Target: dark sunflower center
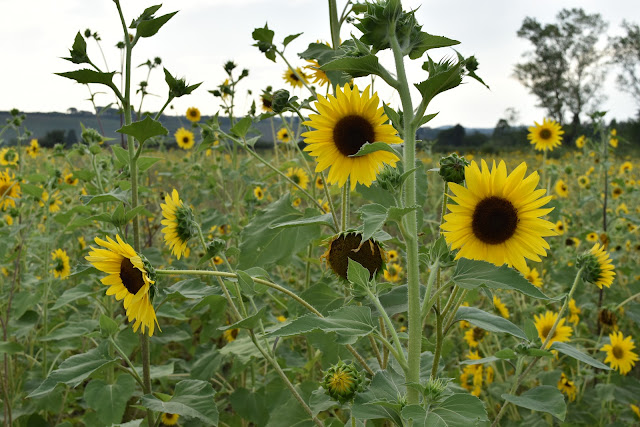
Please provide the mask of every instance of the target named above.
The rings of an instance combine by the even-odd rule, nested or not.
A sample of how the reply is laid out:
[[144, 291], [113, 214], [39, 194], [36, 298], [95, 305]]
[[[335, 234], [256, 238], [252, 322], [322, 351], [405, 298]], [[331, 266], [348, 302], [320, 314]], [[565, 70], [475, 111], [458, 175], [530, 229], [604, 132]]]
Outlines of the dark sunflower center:
[[[544, 338], [546, 340], [548, 336], [550, 331], [551, 331], [552, 325], [548, 325], [544, 326], [542, 331], [542, 335]], [[555, 333], [554, 331], [554, 335], [555, 337]], [[552, 336], [551, 338], [553, 338]]]
[[272, 101], [266, 98], [262, 98], [262, 102], [264, 107], [267, 108], [272, 108]]
[[548, 129], [542, 129], [539, 134], [540, 138], [545, 140], [550, 139], [551, 135], [552, 137], [552, 132]]
[[483, 329], [476, 327], [473, 331], [473, 337], [475, 341], [478, 341], [482, 340], [485, 334], [485, 332]]
[[291, 178], [296, 184], [300, 184], [300, 176], [297, 174], [293, 174], [291, 177]]
[[197, 112], [195, 110], [191, 110], [193, 111], [190, 111], [190, 116], [195, 117], [197, 116]]
[[186, 136], [182, 138], [183, 142], [184, 143], [188, 143], [189, 141], [189, 137]]
[[3, 197], [8, 193], [11, 186], [10, 184], [0, 184], [0, 197]]
[[475, 208], [472, 219], [472, 229], [475, 237], [487, 244], [499, 244], [504, 242], [514, 235], [519, 221], [517, 211], [511, 202], [505, 199], [495, 196], [491, 196], [480, 201]]
[[123, 284], [128, 292], [135, 295], [144, 285], [144, 281], [143, 276], [141, 271], [134, 267], [129, 258], [124, 258], [121, 263], [120, 270], [120, 277]]
[[328, 258], [328, 262], [333, 271], [342, 278], [347, 279], [348, 260], [351, 259], [357, 262], [367, 269], [370, 273], [370, 278], [373, 278], [374, 274], [381, 269], [383, 260], [379, 245], [370, 239], [360, 245], [362, 238], [361, 234], [353, 233], [340, 236], [331, 242]]
[[56, 259], [56, 264], [54, 268], [56, 272], [62, 272], [64, 269], [64, 263], [62, 259]]
[[333, 131], [333, 138], [337, 148], [344, 156], [349, 156], [357, 153], [364, 144], [368, 142], [372, 143], [375, 142], [375, 132], [371, 123], [363, 117], [356, 115], [351, 115], [341, 118], [335, 125]]
[[569, 238], [570, 239], [566, 239], [565, 244], [568, 246], [573, 246], [575, 243], [573, 239]]
[[624, 350], [618, 346], [617, 345], [612, 347], [612, 352], [615, 358], [618, 359], [623, 359], [624, 357]]
[[299, 81], [299, 79], [296, 74], [292, 72], [290, 75], [290, 78], [295, 81]]

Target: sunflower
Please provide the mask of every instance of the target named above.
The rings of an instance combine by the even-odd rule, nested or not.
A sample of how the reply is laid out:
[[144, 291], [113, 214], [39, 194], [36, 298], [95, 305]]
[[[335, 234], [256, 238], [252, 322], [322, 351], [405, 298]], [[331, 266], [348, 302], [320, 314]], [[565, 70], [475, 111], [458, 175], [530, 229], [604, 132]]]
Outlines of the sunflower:
[[369, 86], [361, 95], [356, 85], [352, 90], [348, 84], [342, 88], [336, 87], [336, 97], [329, 95], [327, 99], [319, 95], [315, 107], [321, 114], [310, 114], [310, 120], [302, 123], [317, 130], [302, 133], [307, 144], [304, 150], [309, 152], [317, 160], [316, 173], [330, 168], [327, 180], [330, 184], [337, 183], [342, 188], [351, 177], [351, 190], [355, 189], [356, 183], [361, 183], [368, 187], [376, 178], [376, 173], [380, 171], [385, 163], [394, 166], [400, 160], [394, 153], [381, 150], [357, 157], [353, 157], [366, 143], [383, 142], [389, 144], [398, 144], [402, 142], [391, 124], [384, 124], [388, 119], [382, 108], [378, 108], [379, 100], [377, 93], [369, 96]]
[[218, 256], [214, 256], [213, 259], [214, 264], [216, 265], [220, 265], [224, 263], [224, 261], [222, 257]]
[[37, 139], [32, 139], [30, 143], [29, 147], [26, 148], [26, 152], [30, 157], [35, 158], [39, 155], [40, 151], [40, 147], [38, 142]]
[[167, 426], [172, 426], [177, 424], [180, 415], [176, 414], [163, 412], [161, 416], [161, 423]]
[[[558, 313], [554, 313], [550, 311], [546, 311], [545, 315], [534, 315], [535, 324], [540, 340], [544, 343], [554, 324], [558, 316]], [[568, 342], [572, 333], [572, 328], [569, 326], [564, 326], [565, 319], [563, 317], [559, 322], [553, 336], [552, 336], [547, 345], [547, 349], [553, 342]]]
[[[43, 198], [42, 196], [43, 201], [47, 202], [49, 213], [56, 213], [60, 211], [63, 203], [60, 197], [60, 193], [57, 189], [50, 197], [47, 191], [43, 192]], [[46, 197], [45, 195], [46, 192]]]
[[148, 327], [148, 335], [152, 337], [156, 325], [159, 327], [154, 309], [151, 303], [149, 294], [150, 286], [156, 282], [150, 278], [151, 265], [136, 253], [132, 247], [121, 239], [118, 234], [115, 241], [108, 236], [106, 241], [96, 237], [94, 242], [103, 247], [97, 249], [91, 246], [91, 250], [85, 258], [97, 269], [110, 275], [101, 279], [102, 284], [110, 287], [106, 290], [106, 295], [115, 295], [116, 300], [124, 300], [124, 306], [129, 321], [135, 320], [133, 327], [135, 333], [140, 326], [142, 334]]
[[190, 131], [186, 130], [185, 128], [181, 127], [176, 132], [174, 136], [179, 147], [180, 147], [186, 150], [191, 149], [194, 145], [195, 141], [194, 138], [194, 134]]
[[574, 382], [569, 380], [563, 372], [560, 379], [557, 384], [558, 389], [563, 393], [567, 395], [570, 401], [575, 401], [577, 392], [577, 388], [574, 383]]
[[473, 348], [478, 347], [479, 344], [487, 334], [485, 330], [479, 327], [474, 327], [474, 328], [467, 330], [464, 335], [464, 339], [468, 342], [469, 347]]
[[640, 407], [636, 405], [632, 404], [630, 404], [630, 407], [637, 417], [640, 418]]
[[556, 147], [561, 145], [562, 141], [562, 135], [564, 132], [561, 126], [557, 122], [544, 118], [542, 126], [534, 121], [535, 126], [529, 127], [529, 133], [527, 137], [530, 141], [531, 144], [535, 144], [535, 149], [539, 151], [551, 151]]
[[629, 214], [629, 210], [626, 204], [627, 203], [622, 203], [616, 207], [615, 211], [617, 215], [618, 215], [622, 214], [620, 213]]
[[329, 203], [325, 201], [322, 200], [324, 199], [317, 199], [318, 204], [321, 206], [324, 213], [330, 213], [331, 211]]
[[499, 298], [494, 295], [493, 298], [493, 303], [496, 310], [503, 318], [507, 319], [511, 318], [508, 310], [506, 306]]
[[391, 263], [397, 263], [398, 259], [399, 259], [399, 255], [397, 250], [390, 250], [386, 252], [387, 256], [387, 261]]
[[622, 188], [618, 186], [615, 186], [612, 192], [612, 197], [614, 200], [619, 198], [623, 193], [624, 192]]
[[575, 143], [578, 149], [579, 147], [580, 149], [584, 147], [586, 140], [586, 139], [585, 135], [582, 135], [576, 139]]
[[277, 134], [277, 139], [282, 142], [287, 143], [291, 141], [291, 137], [287, 129], [283, 127], [283, 128], [280, 129]]
[[170, 247], [174, 256], [178, 259], [186, 252], [188, 240], [196, 234], [192, 210], [182, 202], [176, 189], [174, 189], [171, 195], [167, 194], [165, 197], [166, 204], [161, 204], [163, 219], [160, 224], [165, 225], [162, 231], [166, 245]]
[[377, 242], [372, 239], [362, 242], [362, 234], [355, 232], [346, 232], [333, 237], [326, 252], [320, 257], [326, 259], [328, 264], [337, 276], [347, 280], [348, 263], [350, 259], [359, 263], [368, 270], [372, 279], [383, 267], [383, 261], [385, 257], [384, 251]]
[[267, 90], [263, 90], [262, 94], [260, 95], [260, 99], [262, 107], [262, 110], [266, 112], [273, 112], [273, 95], [271, 92], [271, 88], [270, 86], [266, 88], [268, 89]]
[[403, 270], [399, 264], [393, 263], [389, 263], [383, 273], [384, 278], [389, 282], [394, 283], [399, 281], [401, 274]]
[[566, 226], [563, 221], [560, 220], [556, 222], [555, 229], [557, 235], [561, 235], [565, 234], [566, 230]]
[[626, 161], [620, 166], [619, 170], [619, 174], [625, 174], [632, 171], [633, 169], [633, 165], [630, 161]]
[[619, 328], [618, 323], [617, 325], [618, 318], [615, 313], [605, 308], [604, 308], [599, 311], [598, 316], [598, 321], [601, 325], [610, 330], [617, 331]]
[[8, 170], [3, 171], [5, 172], [0, 172], [0, 208], [4, 211], [8, 208], [12, 207], [16, 207], [15, 200], [21, 197], [21, 189], [18, 181], [15, 180], [15, 176], [12, 172], [10, 175]]
[[67, 184], [75, 186], [77, 185], [79, 181], [78, 178], [75, 178], [73, 173], [69, 173], [64, 176], [64, 182]]
[[596, 284], [601, 290], [603, 286], [609, 288], [613, 282], [615, 275], [614, 267], [608, 253], [604, 249], [599, 243], [595, 243], [588, 253], [582, 256], [578, 260], [578, 266], [584, 268], [584, 272], [583, 276], [586, 281]]
[[300, 206], [301, 202], [301, 198], [299, 197], [297, 197], [292, 200], [292, 205], [293, 207], [297, 207]]
[[569, 319], [568, 317], [568, 322], [574, 324], [574, 326], [578, 324], [579, 322], [579, 315], [581, 314], [581, 310], [580, 308], [576, 306], [576, 302], [573, 298], [569, 302], [568, 306], [570, 314]]
[[282, 323], [287, 321], [287, 319], [284, 315], [280, 315], [276, 317], [276, 319], [277, 321]]
[[619, 142], [618, 138], [613, 137], [609, 139], [609, 145], [614, 148], [617, 148], [619, 143]]
[[330, 83], [330, 81], [326, 73], [322, 69], [321, 71], [320, 65], [317, 60], [314, 59], [310, 60], [306, 60], [309, 64], [303, 68], [308, 69], [310, 74], [308, 78], [313, 79], [313, 83], [317, 83], [321, 86]]
[[590, 183], [590, 179], [586, 175], [582, 175], [578, 177], [578, 183], [581, 188], [588, 188], [588, 187]]
[[223, 337], [227, 343], [234, 341], [237, 337], [239, 333], [239, 329], [237, 328], [233, 328], [235, 329], [228, 329], [224, 331], [223, 332]]
[[569, 196], [569, 192], [567, 184], [561, 179], [560, 179], [556, 182], [555, 187], [555, 191], [558, 196], [562, 198], [565, 198]]
[[253, 190], [253, 194], [256, 200], [260, 201], [264, 199], [264, 190], [262, 187], [258, 186], [256, 186]]
[[569, 247], [575, 247], [577, 248], [580, 244], [580, 240], [574, 237], [570, 237], [565, 240], [565, 245]]
[[441, 226], [447, 242], [451, 244], [451, 249], [459, 249], [455, 259], [463, 257], [471, 259], [484, 260], [499, 266], [505, 263], [523, 272], [527, 269], [525, 258], [540, 262], [540, 255], [545, 256], [549, 246], [543, 237], [555, 235], [554, 224], [539, 217], [551, 212], [552, 208], [540, 209], [553, 197], [549, 196], [544, 197], [545, 189], [534, 190], [540, 178], [536, 171], [525, 178], [527, 164], [521, 163], [509, 176], [503, 160], [496, 168], [495, 161], [491, 171], [483, 160], [482, 171], [474, 160], [470, 165], [465, 167], [466, 188], [456, 183], [449, 183], [449, 188], [456, 196], [449, 196], [457, 204], [446, 204], [451, 213], [444, 216], [445, 222]]
[[14, 166], [18, 164], [19, 158], [19, 154], [13, 147], [7, 147], [0, 150], [0, 165], [5, 166], [10, 166], [8, 165]]
[[194, 107], [189, 107], [186, 112], [186, 118], [190, 121], [194, 123], [198, 122], [201, 118], [201, 114], [198, 108]]
[[78, 243], [81, 251], [83, 251], [84, 250], [86, 246], [86, 242], [83, 236], [81, 236], [77, 238]]
[[291, 179], [294, 183], [298, 184], [301, 188], [306, 190], [309, 180], [308, 176], [302, 168], [296, 167], [289, 167], [286, 173], [286, 176]]
[[637, 354], [632, 351], [635, 347], [634, 343], [631, 336], [625, 338], [621, 332], [615, 332], [610, 334], [609, 333], [610, 343], [603, 346], [600, 350], [608, 353], [604, 363], [609, 363], [612, 369], [618, 370], [622, 375], [626, 375], [633, 367], [639, 359]]
[[[471, 394], [477, 397], [481, 394], [483, 381], [483, 373], [484, 369], [483, 364], [468, 364], [463, 367], [463, 372], [460, 377], [461, 386], [471, 392]], [[466, 356], [468, 360], [477, 360], [482, 359], [477, 351], [470, 350], [467, 356]], [[493, 382], [493, 371], [491, 368], [491, 372], [487, 372], [487, 383]]]
[[321, 190], [324, 188], [324, 183], [323, 178], [319, 175], [316, 177], [315, 184], [316, 189]]
[[295, 71], [290, 68], [287, 69], [283, 75], [283, 79], [293, 87], [296, 88], [302, 88], [303, 84], [308, 82], [308, 76], [304, 73], [300, 67], [297, 67]]
[[53, 271], [54, 277], [64, 279], [69, 276], [70, 272], [70, 267], [69, 258], [65, 250], [57, 249], [51, 254], [53, 263]]
[[586, 240], [590, 242], [597, 242], [598, 240], [598, 234], [594, 232], [590, 232], [586, 237]]

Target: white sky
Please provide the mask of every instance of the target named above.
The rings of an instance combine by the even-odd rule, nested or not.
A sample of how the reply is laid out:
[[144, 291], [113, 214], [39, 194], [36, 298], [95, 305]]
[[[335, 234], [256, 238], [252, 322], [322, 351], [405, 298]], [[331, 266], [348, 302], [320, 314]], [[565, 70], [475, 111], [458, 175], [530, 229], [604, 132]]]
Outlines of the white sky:
[[[158, 14], [181, 10], [155, 37], [141, 40], [134, 51], [133, 64], [138, 65], [159, 55], [173, 75], [185, 76], [189, 83], [205, 82], [194, 93], [173, 102], [174, 110], [167, 110], [167, 114], [183, 114], [189, 106], [197, 106], [203, 114], [210, 115], [219, 110], [219, 102], [207, 91], [213, 89], [225, 79], [223, 62], [234, 59], [239, 69], [248, 68], [251, 74], [239, 85], [238, 114], [242, 113], [268, 84], [277, 89], [287, 87], [281, 76], [285, 70], [285, 64], [268, 61], [252, 44], [251, 32], [266, 23], [276, 32], [274, 41], [281, 42], [286, 35], [301, 32], [305, 33], [287, 47], [287, 57], [293, 65], [306, 65], [296, 55], [317, 39], [330, 40], [327, 0], [165, 0]], [[517, 37], [516, 33], [525, 17], [533, 16], [543, 23], [553, 22], [558, 11], [563, 8], [581, 7], [588, 13], [600, 13], [609, 24], [609, 35], [621, 34], [620, 24], [624, 18], [636, 23], [640, 17], [640, 2], [636, 0], [488, 0], [428, 1], [404, 0], [404, 9], [420, 7], [416, 15], [425, 31], [461, 41], [455, 48], [465, 56], [476, 55], [480, 65], [478, 73], [492, 89], [487, 89], [474, 81], [436, 97], [427, 113], [440, 113], [429, 125], [434, 127], [459, 123], [466, 127], [493, 127], [509, 106], [519, 111], [519, 123], [529, 124], [542, 119], [544, 111], [535, 107], [536, 99], [512, 76], [515, 63], [522, 61], [522, 53], [532, 48], [528, 42]], [[3, 62], [0, 68], [0, 110], [16, 108], [26, 112], [66, 111], [70, 107], [92, 111], [86, 87], [52, 74], [56, 72], [72, 71], [80, 67], [59, 58], [67, 56], [77, 31], [88, 28], [99, 33], [110, 70], [119, 69], [119, 52], [114, 46], [123, 36], [115, 6], [111, 0], [34, 0], [22, 1], [0, 0], [0, 44]], [[619, 91], [615, 84], [615, 69], [610, 69], [605, 84], [606, 101], [600, 108], [609, 111], [608, 118], [626, 119], [635, 116], [636, 106], [629, 96]], [[145, 99], [145, 110], [158, 110], [166, 99], [167, 89], [161, 69], [156, 69], [149, 80], [149, 91], [162, 96]], [[125, 1], [123, 6], [127, 24], [154, 1]], [[422, 61], [417, 60], [407, 66], [411, 83], [422, 81], [426, 75], [420, 68]], [[395, 107], [400, 102], [378, 78], [376, 85], [382, 99]], [[104, 69], [104, 62], [94, 41], [88, 40], [88, 52], [94, 63]], [[133, 78], [134, 86], [146, 77], [146, 68], [140, 68]], [[434, 58], [455, 53], [446, 48], [430, 51]], [[98, 106], [112, 102], [113, 96], [97, 95]], [[353, 27], [344, 26], [341, 35], [343, 39], [348, 38]], [[392, 68], [388, 55], [383, 55], [383, 63]], [[95, 91], [108, 91], [106, 87], [94, 86]], [[360, 78], [359, 85], [365, 86], [368, 80]], [[249, 89], [253, 91], [252, 99], [246, 94]], [[340, 11], [345, 2], [338, 0]]]

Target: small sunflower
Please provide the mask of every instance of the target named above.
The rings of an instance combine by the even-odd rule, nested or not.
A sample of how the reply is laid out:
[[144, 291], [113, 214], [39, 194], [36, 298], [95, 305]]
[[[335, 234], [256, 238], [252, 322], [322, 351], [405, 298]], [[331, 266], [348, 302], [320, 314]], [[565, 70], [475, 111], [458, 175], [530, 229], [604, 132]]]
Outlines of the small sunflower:
[[239, 329], [237, 328], [233, 328], [235, 329], [228, 329], [224, 331], [223, 332], [223, 336], [224, 340], [228, 343], [235, 341], [239, 333]]
[[290, 178], [294, 182], [300, 186], [301, 188], [306, 190], [309, 182], [309, 178], [305, 171], [301, 168], [297, 167], [289, 167], [285, 175]]
[[297, 197], [292, 200], [292, 206], [295, 207], [299, 207], [301, 203], [301, 198], [299, 197]]
[[456, 196], [449, 196], [457, 204], [446, 204], [451, 213], [445, 215], [442, 227], [446, 241], [451, 244], [452, 250], [459, 249], [455, 259], [463, 257], [471, 259], [484, 260], [499, 266], [506, 263], [521, 271], [527, 268], [525, 258], [540, 262], [540, 255], [545, 256], [549, 245], [543, 238], [555, 235], [554, 224], [540, 218], [550, 212], [552, 208], [541, 208], [551, 200], [551, 196], [543, 197], [546, 191], [542, 189], [534, 190], [540, 178], [536, 171], [525, 178], [527, 164], [521, 163], [509, 176], [503, 160], [497, 167], [494, 162], [492, 170], [482, 160], [482, 171], [474, 160], [470, 165], [465, 167], [465, 179], [467, 188], [455, 183], [449, 183], [449, 188]]
[[383, 273], [384, 278], [389, 282], [394, 283], [398, 282], [400, 280], [401, 274], [403, 270], [399, 264], [393, 263], [389, 263]]
[[95, 268], [110, 275], [101, 279], [102, 284], [110, 287], [106, 290], [106, 295], [115, 295], [116, 300], [124, 300], [124, 306], [129, 322], [135, 320], [133, 327], [135, 333], [140, 327], [142, 334], [148, 327], [148, 335], [152, 337], [156, 324], [159, 328], [156, 315], [149, 297], [150, 286], [156, 282], [150, 278], [151, 265], [139, 255], [135, 251], [131, 246], [123, 241], [117, 234], [115, 241], [108, 236], [106, 241], [96, 237], [95, 242], [104, 248], [91, 248], [89, 255], [85, 257]]
[[566, 230], [566, 226], [564, 222], [560, 220], [556, 222], [555, 229], [557, 235], [561, 235], [565, 234]]
[[539, 151], [551, 151], [556, 147], [561, 145], [562, 141], [562, 134], [564, 134], [561, 125], [554, 121], [544, 118], [542, 125], [541, 125], [534, 121], [535, 126], [529, 127], [529, 133], [527, 137], [530, 141], [531, 144], [535, 144], [535, 149]]
[[474, 327], [474, 328], [467, 330], [464, 335], [464, 339], [468, 342], [469, 347], [473, 348], [478, 347], [479, 344], [487, 334], [487, 331], [479, 327]]
[[73, 173], [69, 173], [64, 176], [64, 182], [67, 184], [75, 186], [77, 185], [79, 181], [78, 178], [75, 177]]
[[604, 286], [609, 288], [613, 282], [615, 275], [614, 267], [611, 259], [609, 255], [599, 243], [595, 243], [588, 253], [578, 258], [578, 266], [584, 268], [583, 279], [596, 285], [601, 289]]
[[640, 407], [636, 405], [632, 404], [630, 404], [630, 407], [631, 409], [640, 420]]
[[622, 188], [618, 186], [616, 186], [615, 188], [614, 186], [612, 193], [612, 197], [614, 200], [619, 198], [623, 193], [624, 192]]
[[623, 175], [624, 174], [631, 172], [633, 169], [633, 165], [630, 161], [626, 161], [620, 166], [619, 170], [619, 174]]
[[[63, 203], [60, 197], [60, 193], [57, 189], [50, 197], [47, 191], [43, 192], [43, 196], [42, 200], [47, 203], [48, 208], [49, 213], [56, 213], [60, 211]], [[45, 195], [46, 192], [46, 197]]]
[[590, 181], [589, 177], [585, 175], [582, 175], [578, 177], [578, 185], [582, 188], [588, 188]]
[[15, 200], [20, 198], [21, 194], [21, 188], [13, 173], [10, 175], [8, 170], [3, 171], [5, 172], [0, 172], [0, 208], [4, 211], [8, 208], [12, 207], [16, 207]]
[[171, 413], [163, 412], [161, 416], [161, 423], [167, 426], [172, 426], [177, 424], [180, 415]]
[[619, 143], [619, 142], [618, 138], [613, 137], [609, 139], [609, 145], [614, 148], [617, 148]]
[[19, 159], [19, 155], [17, 151], [12, 147], [7, 147], [0, 150], [0, 165], [5, 166], [14, 166], [18, 164]]
[[184, 129], [186, 128], [180, 127], [176, 132], [174, 136], [179, 147], [180, 147], [186, 150], [191, 149], [194, 145], [195, 142], [194, 135], [191, 131]]
[[382, 108], [378, 108], [379, 100], [377, 93], [370, 96], [368, 86], [361, 96], [357, 86], [344, 85], [344, 88], [336, 87], [336, 97], [329, 95], [327, 99], [319, 95], [315, 107], [321, 114], [310, 114], [310, 120], [302, 124], [316, 129], [302, 134], [307, 145], [304, 149], [318, 161], [315, 171], [320, 172], [329, 168], [327, 182], [331, 184], [337, 183], [342, 188], [350, 177], [351, 189], [355, 189], [356, 183], [361, 183], [368, 187], [376, 179], [376, 175], [386, 163], [393, 167], [400, 160], [395, 154], [382, 150], [357, 157], [353, 157], [366, 143], [383, 142], [389, 144], [398, 144], [402, 142], [391, 124], [385, 124], [388, 119]]
[[507, 319], [511, 318], [508, 310], [505, 304], [499, 298], [494, 295], [493, 298], [493, 303], [496, 310], [503, 318]]
[[575, 401], [577, 392], [577, 388], [574, 383], [574, 382], [569, 380], [563, 372], [560, 379], [557, 384], [558, 389], [563, 393], [567, 395], [570, 401]]
[[586, 140], [586, 139], [585, 135], [582, 135], [576, 139], [575, 143], [577, 147], [578, 148], [582, 149], [584, 147]]
[[273, 112], [273, 94], [269, 91], [263, 91], [263, 92], [260, 97], [260, 101], [262, 106], [262, 110], [266, 112]]
[[277, 320], [282, 323], [287, 321], [287, 319], [284, 315], [280, 315], [276, 317], [276, 321]]
[[593, 232], [591, 232], [586, 236], [586, 240], [590, 242], [597, 242], [599, 238], [597, 233]]
[[165, 204], [161, 204], [163, 219], [160, 223], [165, 226], [162, 231], [166, 245], [170, 247], [174, 256], [178, 259], [186, 252], [188, 240], [196, 234], [194, 223], [193, 213], [189, 207], [184, 205], [183, 201], [179, 197], [177, 190], [173, 189], [172, 194], [165, 196]]
[[555, 191], [558, 196], [562, 198], [567, 198], [569, 195], [569, 190], [567, 184], [561, 179], [557, 180], [555, 186]]
[[317, 199], [318, 204], [321, 206], [324, 213], [330, 213], [331, 211], [330, 206], [328, 202], [323, 200], [324, 199]]
[[190, 121], [194, 123], [199, 122], [201, 118], [201, 114], [198, 108], [194, 107], [189, 107], [186, 112], [186, 118]]
[[349, 258], [357, 262], [367, 269], [370, 273], [370, 278], [373, 278], [376, 273], [382, 270], [384, 258], [384, 251], [377, 242], [372, 239], [362, 242], [362, 234], [354, 232], [345, 232], [334, 237], [329, 244], [329, 247], [322, 258], [326, 258], [328, 264], [336, 275], [346, 280]]
[[598, 320], [601, 325], [608, 329], [615, 331], [619, 329], [618, 323], [618, 318], [615, 313], [605, 308], [604, 308], [599, 311], [598, 316]]
[[70, 275], [70, 265], [69, 258], [65, 250], [57, 249], [51, 254], [53, 263], [53, 273], [55, 278], [59, 278], [64, 279]]
[[26, 148], [26, 152], [31, 158], [35, 158], [39, 155], [40, 151], [40, 146], [37, 139], [32, 139], [29, 146]]
[[264, 189], [260, 186], [255, 186], [253, 190], [253, 194], [256, 200], [260, 201], [264, 199]]
[[304, 73], [300, 67], [297, 67], [295, 71], [290, 68], [287, 69], [283, 75], [283, 79], [293, 87], [296, 88], [302, 88], [303, 84], [308, 82], [308, 76]]
[[616, 214], [619, 215], [622, 213], [627, 214], [629, 214], [629, 210], [625, 202], [619, 204], [615, 210]]
[[284, 126], [283, 128], [282, 128], [278, 131], [277, 136], [276, 136], [278, 140], [282, 142], [287, 143], [291, 141], [291, 137], [288, 131]]
[[387, 256], [387, 261], [391, 263], [397, 263], [399, 259], [399, 255], [397, 250], [390, 250], [386, 252]]
[[580, 244], [580, 240], [574, 237], [570, 237], [565, 240], [565, 245], [569, 247], [572, 247], [577, 248]]
[[[544, 343], [558, 317], [558, 313], [554, 313], [550, 311], [546, 311], [545, 315], [534, 315], [535, 324], [540, 340]], [[547, 349], [553, 342], [568, 342], [573, 332], [571, 326], [564, 326], [565, 319], [563, 317], [559, 322], [553, 336], [552, 336], [547, 345]]]
[[322, 86], [331, 82], [330, 81], [326, 73], [322, 69], [321, 71], [320, 65], [317, 60], [314, 59], [310, 60], [306, 60], [309, 64], [304, 67], [304, 68], [309, 70], [310, 75], [309, 76], [310, 79], [313, 79], [313, 83], [316, 83]]
[[578, 324], [580, 319], [579, 316], [581, 314], [581, 310], [580, 308], [576, 306], [576, 301], [572, 298], [569, 302], [568, 306], [570, 314], [568, 321], [569, 323], [573, 323], [575, 327]]
[[316, 189], [321, 190], [324, 188], [324, 182], [321, 176], [319, 175], [316, 177], [315, 184]]
[[618, 370], [622, 375], [626, 375], [635, 366], [635, 362], [639, 360], [638, 355], [632, 351], [635, 347], [634, 343], [631, 336], [625, 338], [621, 332], [614, 332], [610, 334], [609, 333], [610, 343], [603, 346], [600, 350], [608, 353], [604, 363], [609, 363], [612, 369]]

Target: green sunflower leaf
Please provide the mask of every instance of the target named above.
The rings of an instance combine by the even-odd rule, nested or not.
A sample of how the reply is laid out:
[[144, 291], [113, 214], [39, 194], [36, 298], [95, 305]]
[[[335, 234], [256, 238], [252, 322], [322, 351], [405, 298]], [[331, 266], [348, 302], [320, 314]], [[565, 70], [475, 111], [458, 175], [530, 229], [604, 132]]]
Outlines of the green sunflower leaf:
[[174, 395], [169, 401], [165, 402], [150, 394], [142, 396], [141, 401], [142, 406], [153, 411], [170, 413], [182, 416], [196, 418], [210, 425], [217, 425], [218, 421], [218, 411], [214, 399], [215, 392], [209, 382], [197, 380], [182, 380], [175, 387]]
[[86, 387], [84, 393], [84, 398], [90, 408], [96, 411], [100, 420], [104, 422], [108, 425], [120, 423], [124, 414], [128, 401], [135, 391], [136, 385], [134, 378], [131, 375], [118, 375], [114, 384], [109, 384], [101, 379], [93, 379]]
[[111, 146], [111, 147], [116, 158], [117, 162], [116, 166], [121, 167], [129, 164], [129, 156], [128, 151], [121, 147], [117, 145], [116, 145]]
[[526, 334], [518, 327], [507, 319], [484, 311], [473, 307], [460, 307], [455, 317], [455, 321], [465, 320], [476, 326], [491, 332], [507, 333], [519, 338], [526, 340], [527, 338]]
[[419, 35], [415, 44], [409, 54], [410, 59], [417, 59], [421, 57], [427, 50], [436, 48], [447, 47], [455, 45], [460, 44], [460, 42], [443, 36], [437, 36], [426, 33], [421, 31]]
[[549, 349], [555, 350], [566, 355], [576, 359], [596, 368], [604, 370], [610, 370], [612, 369], [608, 366], [566, 343], [560, 342], [553, 342]]
[[246, 116], [238, 121], [230, 130], [231, 133], [241, 138], [245, 137], [249, 129], [252, 124], [252, 119], [250, 116]]
[[335, 225], [333, 221], [333, 216], [329, 213], [320, 215], [281, 223], [277, 223], [270, 226], [271, 230], [272, 229], [287, 227], [297, 227], [309, 225], [326, 225], [333, 228]]
[[9, 355], [17, 353], [22, 352], [24, 349], [22, 345], [16, 342], [0, 341], [0, 354], [9, 354]]
[[266, 311], [268, 307], [264, 306], [256, 313], [233, 324], [217, 328], [222, 331], [241, 328], [250, 330], [253, 329], [259, 325], [260, 320], [264, 320], [266, 317]]
[[90, 63], [89, 57], [87, 56], [86, 49], [87, 45], [85, 40], [80, 32], [78, 32], [75, 37], [74, 42], [70, 51], [70, 58], [62, 58], [77, 64]]
[[146, 38], [155, 35], [159, 31], [161, 27], [165, 24], [178, 12], [176, 11], [153, 19], [141, 21], [138, 25], [136, 34], [140, 37]]
[[[146, 116], [143, 120], [134, 122], [128, 125], [125, 125], [116, 131], [120, 133], [133, 136], [138, 141], [142, 144], [148, 139], [156, 136], [167, 135], [168, 131], [159, 121], [155, 120], [149, 116]], [[140, 165], [140, 158], [138, 162]]]
[[502, 398], [509, 402], [521, 407], [532, 410], [549, 413], [563, 422], [566, 415], [566, 406], [563, 395], [556, 387], [548, 386], [539, 386], [524, 393], [519, 396], [508, 394], [502, 394]]
[[107, 73], [100, 72], [88, 69], [75, 70], [77, 71], [58, 73], [54, 73], [54, 74], [67, 78], [74, 80], [81, 84], [88, 84], [93, 83], [106, 85], [113, 88], [113, 82], [112, 80], [115, 72]]
[[504, 265], [499, 267], [486, 261], [472, 260], [461, 258], [458, 262], [452, 280], [460, 287], [471, 290], [484, 286], [494, 289], [504, 289], [515, 290], [523, 294], [540, 299], [551, 299], [534, 286], [517, 271]]
[[359, 157], [363, 156], [379, 151], [386, 151], [394, 154], [400, 159], [402, 158], [400, 153], [395, 150], [391, 145], [384, 142], [376, 142], [372, 143], [366, 143], [360, 148], [358, 152], [348, 157]]
[[380, 230], [387, 220], [388, 212], [387, 208], [379, 204], [375, 203], [364, 205], [358, 209], [357, 213], [360, 214], [363, 224], [363, 233], [362, 240], [365, 241], [372, 237], [376, 231]]
[[353, 78], [366, 76], [372, 74], [380, 76], [387, 76], [388, 72], [379, 64], [377, 56], [372, 54], [364, 56], [352, 57], [350, 56], [336, 59], [321, 66], [322, 71], [342, 71], [347, 73], [353, 77]]
[[425, 410], [421, 405], [411, 405], [405, 406], [402, 410], [402, 417], [407, 420], [413, 420], [413, 427], [425, 427], [429, 426], [448, 427], [468, 425], [473, 426], [489, 421], [484, 403], [475, 396], [465, 393], [457, 393], [448, 397], [441, 403], [432, 406], [429, 411]]
[[283, 46], [285, 47], [291, 42], [304, 33], [296, 33], [298, 34], [293, 34], [286, 37], [285, 38], [283, 42]]
[[348, 260], [347, 277], [348, 281], [352, 283], [356, 289], [361, 289], [366, 290], [369, 286], [369, 280], [370, 274], [368, 270], [356, 261], [349, 258]]
[[89, 195], [80, 197], [81, 202], [85, 205], [90, 205], [97, 204], [114, 201], [120, 201], [126, 204], [129, 202], [130, 198], [129, 191], [127, 190], [122, 190], [114, 189], [113, 191], [106, 193], [95, 195]]

